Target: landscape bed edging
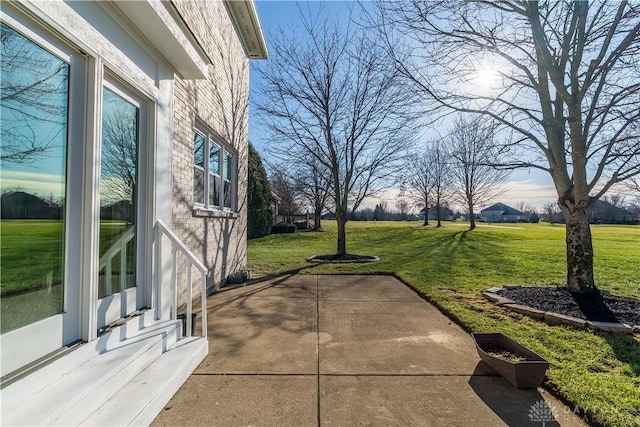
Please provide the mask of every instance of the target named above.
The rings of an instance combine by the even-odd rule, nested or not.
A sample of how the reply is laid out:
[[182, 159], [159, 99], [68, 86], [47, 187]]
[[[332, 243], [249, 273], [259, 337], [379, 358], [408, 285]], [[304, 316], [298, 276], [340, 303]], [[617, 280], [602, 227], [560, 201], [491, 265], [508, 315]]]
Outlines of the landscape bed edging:
[[519, 313], [539, 320], [543, 320], [550, 325], [565, 325], [579, 328], [597, 330], [609, 332], [616, 334], [640, 334], [640, 325], [631, 326], [623, 323], [603, 322], [586, 320], [553, 312], [547, 312], [517, 303], [510, 299], [497, 294], [497, 292], [507, 289], [513, 288], [518, 286], [510, 286], [505, 288], [493, 287], [482, 293], [484, 296], [498, 305]]

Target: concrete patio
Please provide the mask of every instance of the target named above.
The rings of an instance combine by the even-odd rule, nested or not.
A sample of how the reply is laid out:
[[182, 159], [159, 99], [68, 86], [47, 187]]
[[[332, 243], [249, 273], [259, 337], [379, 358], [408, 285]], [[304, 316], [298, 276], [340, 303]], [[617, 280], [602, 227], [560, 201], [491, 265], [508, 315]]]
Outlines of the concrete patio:
[[[316, 426], [385, 425], [440, 426], [499, 425], [540, 426], [546, 413], [545, 425], [584, 425], [564, 405], [543, 390], [517, 390], [481, 363], [469, 335], [397, 279], [386, 276], [343, 276], [295, 275], [267, 280], [213, 295], [208, 300], [209, 354], [152, 424], [162, 426]], [[549, 409], [555, 413], [557, 422], [548, 421]]]

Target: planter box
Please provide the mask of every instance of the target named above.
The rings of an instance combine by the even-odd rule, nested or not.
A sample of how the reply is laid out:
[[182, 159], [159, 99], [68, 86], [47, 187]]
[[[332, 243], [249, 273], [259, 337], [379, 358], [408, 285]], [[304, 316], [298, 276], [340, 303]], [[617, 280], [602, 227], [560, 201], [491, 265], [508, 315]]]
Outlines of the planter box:
[[[519, 389], [530, 389], [539, 387], [542, 383], [549, 365], [549, 362], [534, 352], [506, 336], [500, 333], [472, 333], [478, 353], [482, 361], [494, 370], [515, 387]], [[488, 345], [499, 347], [516, 354], [527, 360], [520, 362], [509, 361], [488, 353], [481, 348]]]

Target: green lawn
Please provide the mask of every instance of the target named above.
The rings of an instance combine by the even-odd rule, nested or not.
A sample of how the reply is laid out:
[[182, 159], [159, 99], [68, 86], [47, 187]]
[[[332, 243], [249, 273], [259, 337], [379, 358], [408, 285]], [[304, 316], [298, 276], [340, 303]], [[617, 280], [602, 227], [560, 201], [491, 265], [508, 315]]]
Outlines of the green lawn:
[[[304, 259], [309, 255], [335, 252], [336, 232], [335, 222], [325, 221], [323, 225], [325, 232], [276, 235], [250, 241], [248, 254], [249, 266], [255, 274], [271, 274], [295, 271], [311, 274], [389, 273], [420, 289], [426, 297], [468, 330], [480, 332], [500, 331], [527, 345], [551, 362], [546, 385], [581, 409], [585, 409], [589, 420], [619, 426], [640, 425], [640, 339], [636, 337], [623, 337], [546, 324], [503, 309], [488, 302], [480, 295], [488, 287], [510, 284], [533, 285], [563, 285], [565, 276], [565, 246], [563, 225], [531, 224], [480, 225], [476, 230], [468, 233], [466, 223], [444, 223], [444, 228], [422, 227], [420, 223], [382, 222], [348, 222], [347, 250], [351, 253], [381, 256], [381, 262], [368, 264], [309, 264]], [[617, 294], [640, 298], [640, 226], [592, 226], [595, 257], [595, 274], [598, 288]]]
[[[1, 266], [1, 280], [0, 289], [3, 296], [21, 293], [28, 291], [46, 288], [60, 284], [63, 272], [63, 226], [61, 220], [1, 220], [0, 225], [2, 236], [0, 242]], [[100, 253], [105, 252], [128, 227], [127, 223], [116, 221], [102, 221], [100, 229]], [[114, 264], [114, 272], [119, 271], [119, 265]], [[130, 250], [130, 257], [134, 256]]]
[[[64, 232], [61, 220], [1, 220], [0, 224], [2, 235], [0, 242], [0, 291], [2, 298], [0, 302], [0, 333], [4, 333], [63, 311], [64, 292], [62, 288], [64, 240]], [[130, 225], [117, 221], [101, 221], [100, 230], [100, 253], [106, 252]], [[128, 287], [134, 286], [133, 276], [135, 260], [135, 240], [129, 243], [127, 264], [129, 275], [126, 282]], [[112, 279], [116, 288], [119, 284], [118, 279], [120, 270], [119, 257], [114, 257], [112, 261]], [[99, 297], [106, 295], [105, 285], [101, 284], [99, 288]]]

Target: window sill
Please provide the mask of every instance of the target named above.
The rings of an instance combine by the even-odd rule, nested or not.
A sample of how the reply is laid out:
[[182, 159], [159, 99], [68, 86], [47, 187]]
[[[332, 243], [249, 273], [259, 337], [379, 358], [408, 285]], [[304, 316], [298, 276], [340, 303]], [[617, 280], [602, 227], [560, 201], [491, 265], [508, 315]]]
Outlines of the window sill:
[[230, 211], [215, 209], [207, 209], [203, 207], [194, 207], [192, 210], [192, 217], [213, 218], [222, 218], [235, 219], [239, 217], [238, 213]]

